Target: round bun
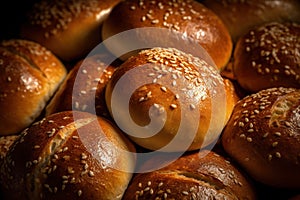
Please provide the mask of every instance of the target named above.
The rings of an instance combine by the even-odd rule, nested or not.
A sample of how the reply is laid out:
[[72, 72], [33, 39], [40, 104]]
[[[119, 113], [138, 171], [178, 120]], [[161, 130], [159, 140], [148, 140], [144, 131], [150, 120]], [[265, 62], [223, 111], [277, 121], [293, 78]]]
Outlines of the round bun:
[[80, 198], [89, 200], [96, 199], [121, 199], [124, 192], [132, 176], [132, 172], [135, 165], [134, 146], [123, 136], [119, 129], [110, 122], [104, 119], [85, 112], [67, 111], [51, 115], [34, 124], [24, 131], [20, 137], [13, 145], [7, 155], [1, 167], [1, 173], [0, 182], [5, 199], [76, 199]]
[[[103, 24], [102, 35], [103, 39], [108, 39], [108, 38], [124, 31], [147, 27], [156, 27], [157, 29], [156, 33], [146, 34], [142, 33], [135, 42], [139, 40], [143, 40], [144, 47], [160, 41], [160, 45], [167, 44], [160, 47], [172, 47], [176, 48], [176, 46], [171, 46], [173, 41], [170, 41], [169, 36], [164, 33], [160, 33], [159, 28], [163, 28], [180, 34], [181, 42], [179, 42], [182, 47], [184, 42], [187, 42], [189, 47], [190, 40], [194, 40], [206, 50], [213, 60], [218, 68], [224, 67], [228, 61], [232, 52], [232, 42], [228, 30], [219, 17], [205, 7], [201, 3], [192, 0], [184, 1], [173, 1], [165, 0], [154, 2], [156, 1], [148, 1], [133, 0], [129, 1], [123, 1], [113, 8], [109, 16]], [[121, 38], [115, 47], [115, 43], [104, 43], [115, 55], [121, 47], [133, 45], [128, 40]], [[190, 52], [194, 55], [198, 53], [193, 50], [186, 48], [187, 51], [191, 50]], [[122, 59], [126, 60], [129, 56], [123, 56]], [[195, 51], [200, 51], [198, 48]]]
[[146, 173], [142, 173], [138, 174], [134, 177], [124, 195], [124, 199], [154, 200], [157, 199], [234, 199], [256, 199], [255, 191], [250, 180], [237, 168], [218, 154], [205, 150], [198, 152], [183, 156], [164, 168]]
[[0, 135], [16, 134], [28, 126], [40, 115], [48, 100], [49, 100], [65, 77], [67, 72], [63, 64], [48, 50], [37, 43], [29, 41], [16, 39], [9, 40], [1, 41], [0, 48], [0, 108], [1, 112], [0, 117]]
[[46, 115], [52, 114], [57, 112], [69, 110], [75, 110], [88, 112], [107, 117], [110, 116], [106, 106], [104, 93], [106, 85], [108, 81], [116, 68], [111, 65], [107, 64], [107, 60], [109, 55], [105, 54], [98, 54], [87, 57], [83, 60], [79, 61], [71, 70], [68, 74], [66, 78], [46, 108]]
[[69, 61], [80, 58], [87, 54], [94, 47], [101, 42], [101, 26], [111, 10], [120, 0], [61, 0], [47, 1], [49, 0], [42, 0], [34, 4], [32, 8], [28, 12], [28, 16], [26, 20], [22, 25], [20, 35], [23, 38], [35, 41], [41, 44], [50, 50], [60, 58], [65, 61]]
[[252, 0], [204, 0], [201, 2], [207, 7], [216, 13], [224, 23], [228, 29], [232, 38], [234, 43], [243, 35], [247, 33], [251, 29], [257, 26], [263, 25], [264, 23], [275, 22], [273, 21], [282, 22], [289, 21], [300, 22], [300, 2], [297, 0], [274, 0], [270, 1], [264, 0], [262, 1]]
[[229, 94], [226, 100], [226, 91], [230, 91], [230, 87], [225, 87], [224, 82], [217, 69], [209, 65], [203, 60], [173, 48], [162, 48], [158, 47], [142, 51], [137, 55], [130, 58], [117, 68], [108, 83], [106, 89], [106, 102], [111, 115], [118, 125], [122, 129], [139, 145], [148, 149], [166, 151], [178, 151], [198, 149], [211, 143], [218, 137], [226, 122], [226, 118], [231, 111], [232, 101]]
[[234, 52], [234, 58], [233, 71], [238, 82], [245, 90], [252, 92], [256, 92], [263, 89], [282, 86], [283, 87], [293, 87], [300, 88], [300, 56], [299, 52], [300, 44], [300, 25], [295, 23], [280, 23], [272, 22], [274, 23], [265, 24], [250, 31], [247, 34], [240, 38]]
[[223, 132], [222, 139], [222, 143], [226, 152], [235, 160], [255, 179], [260, 182], [270, 186], [290, 188], [300, 188], [299, 157], [300, 147], [299, 142], [300, 138], [299, 131], [300, 117], [299, 119], [300, 99], [300, 90], [289, 88], [270, 88], [251, 95], [244, 98], [237, 103], [233, 111], [232, 115]]

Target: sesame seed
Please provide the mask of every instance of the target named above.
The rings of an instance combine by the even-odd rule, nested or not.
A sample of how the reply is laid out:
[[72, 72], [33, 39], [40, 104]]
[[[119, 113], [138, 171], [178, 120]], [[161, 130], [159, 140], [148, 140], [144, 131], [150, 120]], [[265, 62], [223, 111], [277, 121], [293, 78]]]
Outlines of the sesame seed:
[[157, 194], [161, 194], [165, 192], [163, 190], [159, 190], [157, 193]]
[[281, 134], [282, 133], [278, 132], [273, 133], [277, 136], [281, 136]]
[[82, 195], [82, 190], [78, 190], [77, 195], [80, 196]]
[[275, 155], [277, 158], [281, 158], [281, 156], [280, 152], [276, 152]]
[[273, 156], [270, 154], [268, 156], [268, 160], [271, 161]]
[[89, 173], [88, 173], [90, 177], [93, 177], [94, 176], [94, 172], [93, 171], [89, 171]]
[[164, 92], [168, 91], [167, 90], [167, 88], [163, 86], [162, 85], [161, 90]]
[[177, 107], [177, 105], [176, 104], [172, 104], [169, 106], [173, 109], [176, 109]]
[[144, 97], [140, 97], [139, 100], [139, 102], [145, 101], [147, 99]]
[[190, 109], [193, 110], [197, 107], [193, 104], [190, 104]]
[[285, 125], [288, 127], [291, 127], [292, 126], [290, 122], [285, 121]]
[[272, 147], [276, 147], [278, 144], [278, 142], [273, 142], [272, 145]]
[[269, 134], [270, 133], [265, 133], [263, 136], [263, 138], [266, 138]]
[[87, 155], [84, 153], [81, 154], [81, 159], [83, 160], [87, 158]]
[[243, 122], [239, 122], [239, 127], [244, 127], [244, 123]]

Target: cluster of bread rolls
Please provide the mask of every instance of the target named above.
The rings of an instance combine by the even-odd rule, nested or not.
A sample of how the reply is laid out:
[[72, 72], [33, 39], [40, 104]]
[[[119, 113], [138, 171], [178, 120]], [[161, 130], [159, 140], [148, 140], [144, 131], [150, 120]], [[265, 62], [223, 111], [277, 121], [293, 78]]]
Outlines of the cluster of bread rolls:
[[18, 18], [11, 19], [12, 24], [0, 36], [0, 199], [97, 199], [101, 200], [162, 199], [298, 199], [300, 194], [300, 14], [300, 4], [298, 0], [257, 1], [253, 0], [98, 0], [32, 0], [22, 9]]

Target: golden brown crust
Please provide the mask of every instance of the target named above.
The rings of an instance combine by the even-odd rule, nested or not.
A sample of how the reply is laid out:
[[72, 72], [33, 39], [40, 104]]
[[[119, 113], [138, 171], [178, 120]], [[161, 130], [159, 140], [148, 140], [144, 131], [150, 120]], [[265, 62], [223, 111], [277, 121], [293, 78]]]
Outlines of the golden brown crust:
[[232, 115], [223, 132], [222, 139], [222, 143], [226, 152], [244, 168], [252, 177], [258, 181], [271, 186], [291, 188], [300, 188], [299, 181], [300, 176], [299, 171], [300, 164], [299, 125], [300, 91], [292, 88], [273, 88], [264, 90], [246, 97], [240, 101], [235, 107]]
[[35, 41], [46, 47], [63, 60], [68, 61], [81, 58], [95, 47], [99, 43], [101, 42], [101, 25], [115, 5], [121, 1], [119, 0], [60, 0], [51, 1], [44, 0], [36, 3], [28, 13], [28, 18], [21, 28], [21, 37]]
[[[127, 30], [144, 27], [153, 27], [169, 29], [180, 34], [182, 38], [182, 42], [189, 42], [190, 39], [194, 39], [198, 43], [205, 49], [212, 58], [218, 68], [223, 68], [230, 58], [232, 47], [232, 42], [228, 30], [219, 18], [212, 12], [198, 2], [189, 0], [185, 1], [180, 0], [172, 1], [167, 0], [156, 1], [130, 0], [132, 1], [124, 1], [118, 4], [112, 11], [110, 15], [103, 25], [102, 34], [104, 40], [116, 34]], [[141, 36], [147, 46], [152, 42], [154, 43], [159, 40], [163, 43], [169, 42], [173, 44], [167, 36], [151, 34]], [[112, 46], [108, 46], [108, 49], [114, 51], [118, 51]], [[124, 41], [117, 41], [121, 44], [131, 46]], [[189, 52], [188, 53], [196, 54], [199, 52]]]
[[65, 77], [67, 72], [63, 64], [48, 50], [36, 43], [24, 40], [11, 39], [11, 40], [2, 41], [0, 48], [0, 61], [0, 108], [2, 113], [0, 116], [1, 125], [0, 126], [0, 134], [3, 135], [16, 134], [29, 125], [39, 116], [47, 103]]
[[297, 0], [265, 0], [261, 1], [253, 0], [203, 0], [202, 3], [207, 7], [216, 13], [224, 23], [228, 29], [232, 38], [235, 44], [238, 40], [238, 39], [256, 26], [259, 26], [265, 23], [274, 22], [282, 22], [289, 21], [300, 22], [300, 2]]
[[88, 57], [78, 62], [71, 70], [68, 74], [66, 78], [46, 108], [46, 115], [48, 115], [57, 112], [69, 110], [75, 110], [88, 112], [96, 114], [102, 116], [109, 117], [109, 113], [106, 106], [105, 97], [104, 93], [106, 85], [111, 76], [115, 70], [111, 63], [107, 63], [110, 59], [108, 54], [97, 54]]
[[[166, 147], [165, 151], [173, 151], [186, 150], [184, 145], [191, 145], [187, 149], [192, 150], [208, 145], [218, 137], [226, 121], [226, 92], [223, 79], [215, 68], [200, 59], [173, 48], [155, 48], [142, 51], [137, 55], [130, 58], [126, 61], [115, 71], [106, 88], [106, 101], [109, 111], [117, 123], [135, 142], [144, 147], [152, 150], [164, 147], [172, 140], [172, 145]], [[175, 135], [179, 138], [174, 140]], [[143, 129], [139, 131], [139, 127]], [[144, 129], [144, 126], [149, 127]]]
[[251, 92], [256, 92], [262, 89], [281, 86], [284, 87], [293, 87], [300, 88], [300, 57], [299, 53], [300, 43], [299, 36], [300, 38], [300, 25], [295, 23], [278, 23], [274, 22], [272, 23], [265, 24], [250, 31], [245, 35], [239, 39], [234, 54], [234, 61], [233, 70], [237, 80], [243, 88]]
[[236, 104], [240, 99], [237, 93], [233, 83], [232, 81], [226, 78], [222, 78], [224, 79], [224, 83], [226, 92], [226, 100], [227, 104], [226, 109], [226, 115], [225, 124], [227, 123], [229, 119]]
[[100, 118], [88, 113], [72, 111], [67, 111], [54, 114], [36, 123], [23, 132], [21, 136], [12, 146], [1, 167], [1, 187], [3, 188], [4, 196], [10, 199], [75, 199], [79, 198], [86, 199], [121, 199], [129, 181], [135, 164], [135, 157], [130, 153], [135, 151], [134, 147], [113, 124], [103, 118]]
[[18, 135], [12, 135], [8, 136], [1, 136], [0, 139], [0, 163], [2, 162], [13, 143], [18, 137]]
[[[138, 174], [134, 177], [124, 195], [124, 199], [142, 199], [153, 200], [158, 197], [161, 199], [181, 199], [185, 200], [190, 199], [253, 199], [257, 198], [252, 184], [244, 175], [241, 171], [218, 154], [204, 150], [200, 152], [196, 152], [186, 155], [184, 155], [166, 167], [151, 172]], [[149, 164], [147, 161], [145, 165]]]

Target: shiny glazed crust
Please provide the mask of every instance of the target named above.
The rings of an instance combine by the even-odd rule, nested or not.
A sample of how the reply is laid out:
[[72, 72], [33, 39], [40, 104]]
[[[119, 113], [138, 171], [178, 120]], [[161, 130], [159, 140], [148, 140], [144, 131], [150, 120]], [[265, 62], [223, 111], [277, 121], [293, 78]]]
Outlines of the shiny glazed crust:
[[300, 46], [300, 24], [292, 23], [280, 23], [272, 22], [251, 30], [247, 34], [240, 38], [234, 51], [234, 58], [233, 71], [238, 82], [245, 90], [252, 92], [257, 92], [260, 90], [275, 87], [291, 87], [300, 88], [300, 56], [299, 52]]
[[222, 139], [222, 143], [226, 152], [244, 168], [252, 177], [258, 181], [271, 186], [291, 188], [300, 188], [299, 180], [300, 176], [299, 170], [300, 164], [300, 156], [299, 158], [300, 147], [299, 142], [300, 138], [299, 134], [300, 126], [299, 128], [300, 91], [296, 89], [278, 88], [271, 88], [251, 95], [244, 98], [235, 106], [233, 113], [223, 132]]
[[[227, 102], [226, 93], [230, 87], [225, 87], [223, 79], [215, 68], [200, 59], [173, 48], [155, 48], [142, 51], [137, 55], [130, 58], [117, 69], [108, 83], [106, 90], [106, 102], [112, 117], [116, 120], [118, 125], [138, 144], [144, 147], [152, 150], [162, 148], [171, 141], [175, 142], [167, 148], [166, 151], [177, 151], [182, 150], [184, 142], [190, 143], [189, 150], [198, 149], [202, 146], [206, 146], [215, 140], [219, 135], [226, 122], [227, 113], [230, 113], [232, 109], [232, 100], [231, 95], [227, 95], [229, 102]], [[146, 126], [150, 128], [139, 131], [137, 126], [141, 127]], [[176, 142], [172, 139], [179, 134], [181, 138]], [[164, 123], [161, 130], [155, 129]], [[151, 131], [156, 132], [156, 134], [150, 137]], [[153, 127], [149, 125], [150, 121]], [[139, 134], [134, 137], [133, 134]]]
[[224, 23], [228, 29], [232, 38], [234, 43], [236, 43], [240, 37], [247, 33], [250, 30], [257, 26], [260, 26], [266, 23], [273, 22], [300, 22], [300, 2], [297, 0], [265, 0], [261, 1], [253, 0], [203, 0], [202, 3], [207, 7], [217, 14]]
[[13, 39], [9, 40], [1, 41], [0, 48], [0, 109], [4, 114], [0, 115], [0, 135], [17, 134], [32, 123], [41, 113], [47, 102], [49, 100], [65, 77], [67, 72], [64, 66], [57, 57], [44, 47], [37, 43], [25, 40]]
[[41, 44], [50, 50], [60, 58], [65, 61], [69, 61], [82, 58], [85, 55], [101, 42], [101, 25], [115, 5], [121, 1], [119, 0], [60, 0], [48, 1], [46, 0], [37, 2], [28, 13], [28, 17], [21, 27], [21, 37], [35, 41]]
[[68, 74], [66, 78], [54, 96], [49, 103], [46, 108], [46, 116], [57, 112], [69, 110], [75, 110], [88, 112], [96, 114], [102, 116], [109, 117], [109, 113], [106, 106], [105, 97], [105, 88], [108, 81], [111, 77], [114, 71], [115, 71], [115, 67], [108, 65], [111, 63], [106, 63], [109, 55], [103, 54], [99, 54], [90, 56], [78, 62], [71, 70]]
[[[104, 40], [114, 35], [127, 30], [144, 27], [153, 27], [169, 29], [180, 34], [183, 41], [188, 42], [192, 39], [201, 45], [209, 54], [218, 68], [224, 67], [228, 61], [230, 57], [232, 49], [232, 42], [228, 30], [218, 16], [198, 2], [189, 0], [185, 1], [181, 0], [171, 1], [167, 0], [157, 1], [130, 0], [119, 3], [113, 10], [103, 25], [102, 34]], [[160, 41], [163, 43], [172, 43], [168, 37], [161, 35], [152, 34], [150, 35], [142, 35], [139, 39], [144, 41], [145, 45]], [[118, 49], [114, 46], [108, 44], [108, 49], [115, 53]], [[118, 41], [118, 45], [128, 45], [125, 40]], [[195, 55], [198, 52], [187, 52]], [[128, 56], [123, 59], [126, 60]]]
[[135, 151], [134, 147], [113, 124], [103, 118], [99, 118], [94, 115], [83, 112], [67, 111], [54, 114], [36, 123], [24, 131], [18, 140], [14, 143], [1, 166], [1, 184], [4, 195], [7, 199], [75, 199], [79, 198], [86, 199], [121, 199], [122, 196], [132, 175], [131, 173], [135, 164], [135, 157], [129, 153]]
[[[164, 168], [151, 172], [138, 174], [134, 177], [124, 195], [124, 199], [137, 199], [154, 200], [158, 198], [163, 199], [180, 199], [184, 200], [195, 199], [237, 199], [255, 199], [256, 196], [254, 188], [251, 182], [244, 175], [241, 171], [221, 156], [215, 153], [205, 150], [200, 152], [194, 152], [183, 156]], [[145, 165], [151, 164], [146, 161]]]

